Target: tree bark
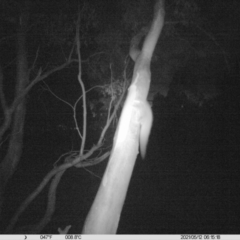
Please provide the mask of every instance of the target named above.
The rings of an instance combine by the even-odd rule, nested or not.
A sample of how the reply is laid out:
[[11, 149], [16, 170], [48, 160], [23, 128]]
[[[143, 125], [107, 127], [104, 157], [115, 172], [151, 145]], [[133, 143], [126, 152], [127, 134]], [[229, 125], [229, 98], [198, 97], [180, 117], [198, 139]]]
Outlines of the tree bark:
[[123, 108], [116, 132], [114, 138], [114, 142], [113, 147], [107, 167], [98, 191], [84, 224], [82, 234], [116, 234], [122, 210], [135, 162], [137, 157], [140, 139], [140, 148], [142, 157], [144, 157], [149, 134], [151, 129], [152, 119], [150, 106], [147, 102], [147, 96], [149, 89], [151, 77], [150, 64], [153, 52], [164, 23], [164, 17], [165, 13], [163, 0], [158, 0], [155, 6], [154, 17], [151, 27], [144, 41], [143, 47], [141, 51], [135, 49], [138, 39], [133, 39], [133, 43], [130, 50], [130, 54], [135, 62], [135, 64], [132, 82], [128, 90], [128, 94]]

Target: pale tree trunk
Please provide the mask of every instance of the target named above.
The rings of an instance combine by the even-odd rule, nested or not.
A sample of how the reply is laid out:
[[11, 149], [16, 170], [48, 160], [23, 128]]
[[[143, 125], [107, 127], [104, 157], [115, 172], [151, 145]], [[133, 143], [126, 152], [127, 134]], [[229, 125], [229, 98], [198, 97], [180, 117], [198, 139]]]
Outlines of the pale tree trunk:
[[142, 157], [144, 157], [149, 134], [151, 129], [152, 119], [152, 115], [150, 107], [147, 101], [147, 95], [149, 90], [151, 77], [150, 68], [150, 63], [153, 52], [164, 23], [164, 17], [165, 13], [163, 0], [158, 0], [155, 6], [154, 17], [151, 27], [144, 41], [142, 51], [137, 52], [135, 48], [139, 37], [135, 37], [132, 42], [130, 54], [135, 62], [135, 64], [132, 82], [128, 90], [128, 94], [124, 105], [115, 135], [113, 147], [108, 164], [97, 194], [86, 219], [83, 229], [83, 234], [116, 234], [123, 206], [134, 166], [137, 157], [140, 140], [140, 149]]
[[[23, 144], [23, 131], [25, 119], [26, 109], [26, 102], [23, 98], [15, 109], [13, 114], [12, 121], [11, 131], [7, 153], [0, 165], [0, 200], [2, 203], [5, 189], [7, 183], [14, 173], [19, 162], [21, 156]], [[27, 10], [21, 14], [20, 21], [18, 28], [16, 42], [17, 55], [16, 68], [16, 84], [14, 98], [17, 98], [25, 89], [29, 81], [28, 70], [27, 56], [26, 43], [26, 31], [28, 18], [28, 14]]]

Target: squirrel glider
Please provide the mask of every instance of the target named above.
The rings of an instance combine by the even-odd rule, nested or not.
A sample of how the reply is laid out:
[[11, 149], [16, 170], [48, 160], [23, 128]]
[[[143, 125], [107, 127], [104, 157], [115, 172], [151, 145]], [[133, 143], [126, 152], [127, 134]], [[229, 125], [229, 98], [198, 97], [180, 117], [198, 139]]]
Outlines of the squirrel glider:
[[[132, 131], [131, 121], [139, 122], [140, 130], [139, 137], [140, 149], [141, 157], [144, 158], [146, 153], [147, 144], [151, 129], [153, 120], [153, 116], [152, 111], [150, 105], [147, 101], [147, 96], [149, 91], [151, 78], [150, 64], [153, 53], [161, 31], [163, 27], [165, 14], [164, 7], [164, 0], [158, 0], [155, 5], [153, 21], [149, 30], [145, 28], [138, 34], [134, 36], [131, 42], [130, 52], [130, 56], [135, 63], [132, 80], [132, 82], [128, 90], [128, 94], [123, 108], [115, 137], [114, 144], [116, 146], [122, 143], [127, 139], [128, 135], [127, 131]], [[139, 50], [138, 47], [141, 40], [144, 35], [146, 35], [143, 45], [142, 50]]]
[[[149, 32], [147, 28], [143, 28], [141, 32], [134, 37], [131, 42], [130, 53], [131, 57], [135, 63], [131, 87], [133, 85], [139, 86], [137, 88], [138, 93], [135, 101], [136, 101], [139, 108], [140, 114], [140, 134], [139, 136], [141, 157], [144, 158], [146, 153], [147, 145], [152, 125], [153, 120], [153, 116], [150, 104], [147, 101], [147, 97], [149, 90], [150, 86], [151, 76], [150, 65], [152, 56], [161, 31], [163, 27], [165, 14], [164, 7], [164, 1], [160, 0], [155, 4], [153, 21], [149, 30]], [[138, 48], [141, 38], [146, 35], [141, 52]]]

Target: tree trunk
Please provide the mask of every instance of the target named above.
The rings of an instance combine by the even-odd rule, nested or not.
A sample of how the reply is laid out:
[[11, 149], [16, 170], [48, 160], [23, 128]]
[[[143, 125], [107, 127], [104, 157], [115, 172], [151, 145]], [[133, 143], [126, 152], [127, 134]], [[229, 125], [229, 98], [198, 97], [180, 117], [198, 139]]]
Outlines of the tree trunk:
[[155, 6], [154, 17], [151, 27], [144, 41], [142, 51], [136, 51], [136, 42], [139, 42], [139, 39], [133, 39], [133, 43], [130, 50], [130, 54], [134, 61], [136, 61], [131, 85], [128, 90], [128, 94], [124, 105], [115, 135], [113, 147], [109, 161], [97, 194], [86, 219], [83, 229], [83, 234], [113, 234], [117, 232], [119, 222], [128, 187], [137, 156], [140, 141], [140, 151], [143, 158], [145, 155], [147, 142], [152, 123], [152, 115], [150, 107], [146, 100], [149, 89], [151, 77], [150, 68], [150, 62], [156, 44], [164, 23], [164, 5], [163, 0], [158, 0]]
[[[0, 191], [0, 202], [2, 202], [4, 193], [7, 183], [14, 173], [16, 169], [20, 159], [22, 151], [23, 139], [23, 131], [25, 119], [26, 109], [26, 101], [23, 99], [18, 105], [15, 110], [13, 114], [12, 122], [11, 127], [11, 135], [9, 141], [8, 150], [6, 155], [0, 165], [0, 174], [1, 178]], [[20, 23], [18, 27], [16, 43], [17, 47], [16, 77], [16, 82], [15, 93], [14, 97], [17, 98], [24, 90], [29, 81], [28, 72], [27, 54], [26, 45], [26, 32], [28, 16], [28, 12], [26, 11], [22, 13], [20, 19]]]

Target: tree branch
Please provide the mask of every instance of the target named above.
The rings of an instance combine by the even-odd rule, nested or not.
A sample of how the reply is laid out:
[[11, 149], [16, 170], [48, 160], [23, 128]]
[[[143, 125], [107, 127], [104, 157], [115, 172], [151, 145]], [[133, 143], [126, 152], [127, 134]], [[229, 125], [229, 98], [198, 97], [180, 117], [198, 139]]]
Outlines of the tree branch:
[[82, 73], [81, 64], [81, 59], [80, 42], [80, 35], [79, 31], [80, 27], [80, 13], [79, 11], [78, 19], [76, 27], [76, 42], [77, 46], [78, 64], [79, 73], [78, 76], [78, 80], [80, 84], [82, 90], [83, 106], [83, 131], [81, 144], [80, 151], [80, 156], [81, 154], [82, 156], [84, 151], [87, 131], [87, 113], [86, 98], [86, 94], [85, 87], [81, 78]]

